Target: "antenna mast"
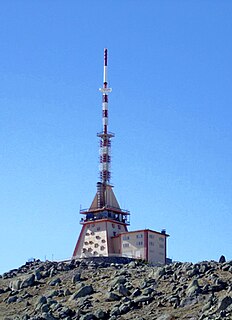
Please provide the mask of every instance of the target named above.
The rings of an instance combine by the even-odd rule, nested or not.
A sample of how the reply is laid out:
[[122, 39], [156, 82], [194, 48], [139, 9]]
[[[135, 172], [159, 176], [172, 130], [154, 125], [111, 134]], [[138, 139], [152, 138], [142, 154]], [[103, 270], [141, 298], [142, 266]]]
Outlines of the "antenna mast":
[[98, 133], [97, 136], [100, 137], [100, 167], [99, 165], [100, 172], [100, 176], [101, 182], [103, 186], [104, 187], [110, 183], [111, 173], [110, 169], [111, 157], [111, 138], [115, 136], [114, 135], [113, 133], [108, 132], [108, 94], [113, 90], [110, 88], [108, 88], [108, 82], [107, 78], [108, 72], [108, 51], [105, 47], [104, 52], [104, 58], [103, 81], [103, 87], [99, 89], [102, 93], [102, 118], [103, 128], [102, 132]]

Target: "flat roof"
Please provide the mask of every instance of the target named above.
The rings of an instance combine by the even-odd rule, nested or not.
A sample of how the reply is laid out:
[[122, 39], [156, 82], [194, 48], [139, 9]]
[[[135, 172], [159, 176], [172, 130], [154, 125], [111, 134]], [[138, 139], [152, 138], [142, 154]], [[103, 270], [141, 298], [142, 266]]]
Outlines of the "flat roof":
[[156, 231], [149, 229], [140, 229], [142, 230], [129, 231], [120, 233], [117, 235], [113, 237], [118, 237], [122, 235], [133, 233], [138, 233], [142, 232], [147, 231], [157, 234], [168, 237], [170, 236], [169, 234]]

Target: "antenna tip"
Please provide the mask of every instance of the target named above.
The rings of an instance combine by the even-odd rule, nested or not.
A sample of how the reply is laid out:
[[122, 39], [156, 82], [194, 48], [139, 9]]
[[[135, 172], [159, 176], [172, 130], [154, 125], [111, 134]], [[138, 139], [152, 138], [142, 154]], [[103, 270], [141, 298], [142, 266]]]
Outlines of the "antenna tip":
[[106, 48], [104, 48], [104, 65], [107, 66], [107, 55], [108, 49]]

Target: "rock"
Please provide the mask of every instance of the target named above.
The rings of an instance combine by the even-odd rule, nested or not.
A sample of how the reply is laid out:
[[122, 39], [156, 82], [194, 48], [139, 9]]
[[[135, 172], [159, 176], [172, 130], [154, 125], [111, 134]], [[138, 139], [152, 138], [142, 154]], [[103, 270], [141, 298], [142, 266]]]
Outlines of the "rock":
[[175, 320], [176, 318], [170, 314], [165, 314], [160, 316], [155, 320]]
[[178, 306], [183, 307], [190, 306], [196, 304], [198, 301], [196, 297], [194, 296], [191, 296], [187, 297], [183, 299], [180, 301], [180, 305]]
[[38, 299], [37, 304], [46, 304], [47, 302], [47, 298], [44, 296], [40, 296]]
[[219, 301], [218, 306], [217, 312], [227, 309], [232, 303], [232, 297], [230, 296], [226, 296], [224, 297]]
[[80, 281], [81, 279], [81, 273], [76, 273], [72, 278], [72, 283], [74, 284]]
[[222, 255], [219, 260], [219, 263], [225, 263], [226, 261], [225, 257], [226, 256]]
[[84, 315], [79, 318], [79, 320], [95, 320], [96, 318], [94, 314], [90, 313], [85, 315]]
[[206, 313], [204, 312], [208, 310], [211, 308], [212, 304], [212, 300], [209, 300], [202, 308], [202, 313]]
[[42, 273], [41, 275], [40, 270], [36, 270], [35, 273], [35, 280], [38, 281], [42, 279]]
[[41, 312], [43, 313], [47, 313], [49, 310], [49, 305], [47, 304], [42, 304], [40, 307]]
[[57, 297], [59, 295], [59, 291], [58, 290], [54, 290], [50, 292], [47, 296], [49, 298]]
[[30, 287], [28, 286], [33, 286], [35, 282], [35, 275], [33, 274], [31, 275], [22, 281], [20, 288], [22, 289], [23, 288]]
[[63, 307], [59, 312], [59, 318], [60, 318], [62, 319], [66, 317], [71, 316], [73, 315], [73, 311], [69, 308], [67, 307]]
[[101, 309], [97, 309], [94, 314], [97, 319], [105, 319], [106, 317], [106, 312]]
[[[52, 314], [45, 312], [43, 312], [42, 315], [42, 319], [45, 320], [55, 320], [57, 319], [53, 317]], [[38, 320], [38, 318], [35, 319]], [[41, 319], [40, 317], [39, 320]]]
[[120, 315], [120, 311], [118, 307], [115, 307], [111, 310], [110, 315], [111, 316], [116, 316]]
[[150, 274], [149, 276], [157, 280], [165, 274], [165, 269], [163, 267], [159, 267], [153, 270], [153, 274]]
[[125, 276], [119, 276], [115, 278], [111, 283], [111, 287], [113, 288], [118, 284], [123, 284], [127, 282], [125, 281], [127, 281]]
[[131, 310], [130, 305], [131, 304], [126, 303], [122, 303], [124, 304], [121, 304], [119, 308], [120, 314], [124, 314], [130, 311]]
[[143, 295], [149, 295], [153, 293], [154, 291], [155, 290], [151, 287], [147, 287], [149, 288], [145, 288], [143, 291]]
[[68, 296], [71, 295], [71, 290], [70, 292], [69, 288], [68, 288], [64, 290], [64, 296]]
[[143, 295], [141, 296], [136, 298], [132, 301], [136, 304], [143, 303], [143, 302], [148, 303], [152, 300], [152, 297], [151, 296], [147, 296]]
[[187, 296], [191, 296], [199, 293], [200, 291], [198, 282], [195, 278], [189, 285], [186, 291], [186, 294]]
[[9, 283], [11, 284], [9, 286], [11, 290], [16, 291], [14, 290], [19, 290], [21, 287], [22, 282], [19, 278], [18, 280], [15, 280]]
[[106, 301], [118, 301], [122, 298], [120, 296], [113, 292], [108, 292], [106, 296]]
[[129, 296], [131, 293], [130, 292], [124, 285], [120, 284], [118, 290], [121, 295], [125, 296]]
[[135, 289], [132, 293], [132, 297], [136, 297], [140, 295], [142, 294], [140, 293], [142, 293], [140, 289], [136, 288], [138, 289]]
[[61, 279], [59, 277], [53, 280], [48, 284], [51, 286], [56, 286], [60, 284], [61, 283]]
[[13, 303], [17, 301], [18, 297], [15, 295], [16, 296], [9, 297], [7, 301], [8, 304]]
[[70, 301], [72, 300], [76, 300], [78, 298], [87, 296], [93, 293], [94, 291], [92, 285], [87, 285], [82, 287], [72, 295], [69, 299]]

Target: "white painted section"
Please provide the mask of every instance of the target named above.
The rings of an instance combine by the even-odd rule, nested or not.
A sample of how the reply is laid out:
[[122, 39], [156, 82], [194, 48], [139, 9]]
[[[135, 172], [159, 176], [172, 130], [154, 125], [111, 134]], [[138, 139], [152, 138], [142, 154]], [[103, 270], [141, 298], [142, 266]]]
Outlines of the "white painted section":
[[121, 250], [123, 255], [129, 256], [129, 255], [133, 258], [138, 258], [145, 259], [144, 233], [143, 229], [142, 231], [134, 232], [129, 232], [120, 236], [121, 238]]
[[115, 249], [112, 237], [117, 235], [121, 232], [125, 232], [126, 228], [124, 224], [120, 224], [116, 221], [112, 220], [96, 220], [89, 223], [89, 222], [83, 225], [81, 233], [79, 239], [78, 248], [74, 256], [82, 257], [103, 256], [107, 256], [113, 254], [118, 253], [118, 247], [116, 252]]
[[103, 125], [108, 125], [108, 118], [107, 117], [103, 117]]
[[149, 231], [148, 234], [148, 261], [154, 263], [161, 264], [165, 264], [166, 260], [165, 253], [165, 245], [166, 237], [164, 234], [160, 234]]
[[108, 110], [108, 103], [107, 102], [103, 102], [102, 105], [102, 109], [104, 110]]
[[103, 82], [107, 82], [108, 73], [107, 66], [104, 66], [103, 77]]

